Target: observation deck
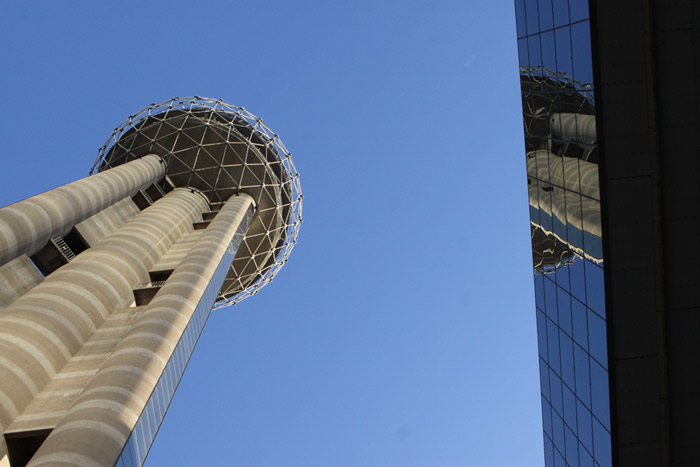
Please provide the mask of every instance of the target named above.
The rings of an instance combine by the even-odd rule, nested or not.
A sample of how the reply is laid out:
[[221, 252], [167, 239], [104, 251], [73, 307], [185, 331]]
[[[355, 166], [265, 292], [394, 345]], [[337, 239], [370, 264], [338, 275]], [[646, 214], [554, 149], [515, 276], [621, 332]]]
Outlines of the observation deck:
[[301, 221], [302, 196], [299, 178], [289, 153], [277, 135], [268, 128], [261, 120], [242, 108], [228, 104], [223, 100], [196, 97], [176, 98], [150, 106], [131, 116], [115, 130], [101, 149], [90, 173], [106, 170], [150, 154], [159, 155], [166, 164], [165, 183], [168, 188], [181, 187], [189, 188], [202, 192], [214, 212], [232, 195], [244, 193], [252, 197], [256, 205], [256, 214], [241, 245], [224, 282], [215, 307], [233, 304], [255, 293], [272, 279], [286, 261], [296, 241]]

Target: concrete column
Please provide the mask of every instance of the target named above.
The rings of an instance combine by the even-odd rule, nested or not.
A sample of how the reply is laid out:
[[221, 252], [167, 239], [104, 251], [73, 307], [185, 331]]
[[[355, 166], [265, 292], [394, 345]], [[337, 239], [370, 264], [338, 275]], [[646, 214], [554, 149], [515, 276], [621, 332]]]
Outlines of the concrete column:
[[68, 233], [73, 226], [116, 202], [149, 186], [163, 177], [165, 172], [165, 165], [158, 156], [148, 155], [136, 160], [18, 202], [0, 209], [0, 266], [24, 253], [30, 256], [40, 250], [51, 237]]
[[[110, 313], [118, 308], [128, 307], [133, 301], [133, 287], [148, 280], [148, 270], [182, 233], [192, 229], [192, 222], [201, 220], [201, 212], [209, 209], [207, 203], [201, 195], [185, 189], [175, 189], [90, 249], [56, 271], [35, 287], [0, 312], [0, 429], [4, 430], [91, 335]], [[4, 454], [0, 445], [0, 459]]]
[[62, 466], [75, 465], [112, 467], [117, 460], [178, 343], [196, 308], [205, 295], [218, 293], [221, 284], [212, 282], [214, 277], [223, 283], [223, 275], [214, 272], [228, 269], [234, 255], [227, 251], [246, 212], [254, 202], [249, 196], [243, 194], [233, 197], [227, 202], [140, 316], [138, 321], [115, 348], [70, 409], [42, 445], [28, 465], [33, 466]]

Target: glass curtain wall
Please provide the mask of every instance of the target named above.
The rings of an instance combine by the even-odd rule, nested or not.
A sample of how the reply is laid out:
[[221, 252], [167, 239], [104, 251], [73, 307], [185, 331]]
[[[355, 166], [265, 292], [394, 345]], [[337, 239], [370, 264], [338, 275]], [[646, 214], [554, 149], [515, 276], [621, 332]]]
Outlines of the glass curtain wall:
[[532, 241], [545, 454], [546, 466], [611, 466], [609, 387], [598, 167], [589, 13], [587, 0], [515, 0], [516, 11]]

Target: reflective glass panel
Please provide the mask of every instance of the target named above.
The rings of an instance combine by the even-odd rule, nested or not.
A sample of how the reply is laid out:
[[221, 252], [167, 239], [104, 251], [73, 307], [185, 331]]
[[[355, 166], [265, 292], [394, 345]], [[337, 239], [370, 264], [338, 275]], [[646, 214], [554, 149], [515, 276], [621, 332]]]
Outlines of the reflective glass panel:
[[554, 22], [556, 28], [563, 25], [569, 24], [569, 16], [568, 1], [564, 0], [554, 0], [553, 2]]
[[604, 280], [602, 268], [599, 266], [588, 261], [585, 265], [586, 287], [586, 305], [604, 318], [605, 315]]
[[538, 341], [539, 350], [539, 354], [543, 359], [548, 360], [547, 344], [546, 333], [546, 317], [541, 313], [543, 312], [538, 311], [537, 314]]
[[561, 452], [565, 452], [564, 431], [564, 425], [563, 421], [557, 413], [553, 411], [552, 418], [552, 427], [553, 435], [552, 437], [554, 445], [557, 450]]
[[538, 9], [537, 0], [524, 0], [525, 4], [525, 18], [527, 29], [527, 35], [531, 35], [539, 32]]
[[540, 30], [545, 31], [553, 28], [553, 19], [552, 0], [539, 0], [538, 4], [539, 10], [539, 22]]
[[567, 25], [559, 28], [554, 31], [555, 37], [557, 61], [557, 72], [566, 74], [569, 78], [573, 77], [573, 67], [571, 49], [571, 44], [570, 29]]
[[559, 287], [557, 289], [557, 306], [558, 310], [559, 326], [564, 332], [570, 336], [572, 335], [572, 327], [571, 304], [571, 296], [563, 289]]
[[566, 386], [563, 386], [564, 416], [564, 421], [571, 429], [575, 431], [577, 426], [576, 419], [576, 397], [572, 391]]
[[565, 429], [566, 455], [566, 461], [570, 467], [578, 467], [578, 441], [572, 430], [567, 426]]
[[573, 342], [563, 331], [560, 335], [560, 351], [561, 355], [562, 379], [566, 385], [567, 385], [571, 388], [575, 388], [574, 358], [573, 353]]
[[555, 323], [547, 319], [547, 336], [548, 344], [549, 362], [548, 360], [549, 365], [555, 372], [560, 373], [560, 364], [559, 341], [559, 330]]
[[594, 447], [594, 453], [596, 461], [601, 460], [597, 463], [602, 467], [612, 467], [611, 456], [611, 445], [610, 434], [606, 428], [601, 425], [598, 421], [594, 421], [593, 427]]
[[571, 23], [587, 19], [589, 18], [588, 0], [569, 0], [570, 16]]
[[610, 446], [594, 451], [593, 419], [605, 428], [609, 426], [609, 386], [607, 370], [607, 335], [598, 164], [590, 27], [586, 0], [517, 0], [516, 8], [519, 42], [522, 100], [536, 307], [545, 436], [545, 465], [605, 465], [610, 462]]
[[555, 323], [559, 322], [558, 321], [557, 300], [558, 302], [557, 293], [557, 288], [550, 278], [545, 278], [545, 308], [547, 316]]
[[609, 397], [606, 397], [607, 387], [607, 372], [604, 368], [594, 361], [590, 362], [591, 389], [592, 399], [592, 410], [593, 414], [608, 430], [610, 426], [610, 418]]
[[592, 456], [580, 443], [579, 446], [579, 467], [594, 467], [594, 464]]
[[593, 82], [591, 47], [590, 25], [588, 21], [584, 21], [571, 26], [571, 35], [573, 55], [572, 55], [574, 70], [574, 79], [583, 84], [589, 84]]
[[555, 457], [554, 466], [557, 467], [567, 467], [566, 463], [563, 456], [561, 452], [558, 448], [556, 444], [555, 445]]
[[550, 401], [553, 409], [560, 414], [564, 413], [563, 412], [562, 389], [562, 383], [558, 376], [552, 371], [550, 373], [550, 387], [551, 397]]
[[549, 400], [550, 398], [549, 371], [548, 366], [544, 360], [540, 358], [540, 376], [541, 382], [542, 394], [545, 398]]
[[588, 331], [587, 318], [588, 312], [586, 308], [582, 303], [575, 299], [572, 299], [572, 316], [574, 336], [574, 341], [586, 351], [588, 348]]
[[596, 314], [589, 311], [588, 314], [589, 342], [591, 356], [595, 358], [603, 367], [607, 367], [607, 351], [606, 326], [605, 321]]
[[543, 428], [545, 433], [551, 437], [552, 432], [551, 425], [551, 405], [545, 400], [542, 401], [543, 423]]
[[586, 302], [586, 287], [584, 265], [584, 260], [582, 258], [576, 257], [569, 266], [571, 286], [571, 294], [580, 301], [584, 303]]
[[552, 466], [554, 466], [554, 448], [552, 442], [550, 438], [545, 436], [545, 465]]
[[578, 430], [577, 434], [579, 439], [585, 448], [590, 452], [592, 452], [593, 441], [592, 436], [592, 420], [591, 415], [587, 408], [579, 401], [577, 403], [577, 414]]
[[575, 346], [574, 348], [576, 385], [575, 390], [576, 388], [577, 397], [588, 406], [590, 406], [590, 388], [589, 363], [590, 361], [589, 354], [584, 351], [581, 347]]

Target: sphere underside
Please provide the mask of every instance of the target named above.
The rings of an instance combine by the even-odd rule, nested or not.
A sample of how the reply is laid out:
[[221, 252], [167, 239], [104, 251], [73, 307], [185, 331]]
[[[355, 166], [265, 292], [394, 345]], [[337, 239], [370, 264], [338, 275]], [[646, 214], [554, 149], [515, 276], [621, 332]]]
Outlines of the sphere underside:
[[301, 220], [301, 192], [298, 175], [288, 152], [277, 136], [259, 119], [243, 109], [214, 99], [195, 97], [175, 99], [151, 106], [132, 116], [116, 130], [101, 149], [93, 170], [105, 170], [149, 154], [160, 155], [167, 164], [166, 177], [173, 186], [194, 188], [202, 192], [214, 207], [236, 193], [246, 193], [255, 200], [257, 208], [256, 215], [240, 247], [221, 290], [217, 307], [235, 303], [255, 293], [272, 278], [285, 262], [296, 240]]

